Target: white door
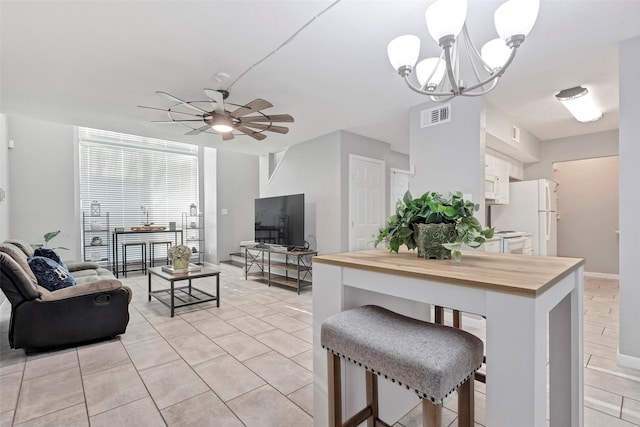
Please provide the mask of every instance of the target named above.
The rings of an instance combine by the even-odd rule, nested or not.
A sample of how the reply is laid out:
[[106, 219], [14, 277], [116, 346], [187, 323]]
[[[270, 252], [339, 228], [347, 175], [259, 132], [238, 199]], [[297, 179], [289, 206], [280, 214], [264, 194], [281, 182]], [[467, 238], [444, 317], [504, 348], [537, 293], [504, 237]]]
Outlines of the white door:
[[394, 214], [396, 210], [396, 204], [398, 200], [402, 200], [405, 194], [409, 189], [409, 181], [410, 173], [402, 171], [392, 169], [390, 175], [390, 207], [389, 214], [390, 216]]
[[350, 154], [349, 163], [350, 178], [349, 193], [350, 204], [349, 213], [350, 234], [349, 245], [349, 251], [355, 251], [373, 248], [374, 242], [380, 228], [384, 226], [385, 218], [384, 214], [385, 192], [385, 165], [384, 161]]

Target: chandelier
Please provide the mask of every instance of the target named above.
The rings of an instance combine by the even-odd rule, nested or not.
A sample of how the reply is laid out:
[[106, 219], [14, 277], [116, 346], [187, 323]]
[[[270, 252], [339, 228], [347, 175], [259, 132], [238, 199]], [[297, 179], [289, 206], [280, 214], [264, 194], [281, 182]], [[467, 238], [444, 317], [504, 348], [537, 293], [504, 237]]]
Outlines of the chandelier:
[[[419, 86], [414, 85], [409, 79], [420, 52], [420, 39], [414, 35], [404, 35], [396, 38], [389, 43], [387, 48], [389, 59], [392, 65], [413, 91], [428, 96], [433, 103], [446, 102], [457, 96], [481, 96], [493, 90], [497, 85], [499, 79], [514, 59], [516, 51], [524, 41], [536, 21], [539, 7], [539, 0], [508, 0], [497, 8], [494, 15], [494, 23], [499, 37], [486, 43], [479, 52], [470, 38], [465, 21], [467, 12], [467, 0], [436, 0], [427, 9], [425, 15], [427, 28], [431, 36], [442, 49], [440, 56], [424, 59], [415, 66]], [[470, 83], [460, 77], [460, 58], [466, 56], [473, 81]], [[461, 50], [461, 41], [465, 46]]]

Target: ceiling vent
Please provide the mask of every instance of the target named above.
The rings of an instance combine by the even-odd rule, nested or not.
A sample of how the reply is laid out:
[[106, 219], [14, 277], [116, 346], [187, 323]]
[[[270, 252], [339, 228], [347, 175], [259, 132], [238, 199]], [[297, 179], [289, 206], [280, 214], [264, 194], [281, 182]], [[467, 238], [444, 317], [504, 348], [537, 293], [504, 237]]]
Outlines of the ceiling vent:
[[432, 126], [438, 124], [445, 122], [449, 122], [451, 119], [451, 104], [445, 104], [447, 105], [440, 106], [427, 110], [421, 111], [420, 124], [421, 128]]
[[512, 128], [512, 140], [515, 142], [519, 143], [520, 141], [520, 128], [516, 127], [518, 126], [513, 125]]

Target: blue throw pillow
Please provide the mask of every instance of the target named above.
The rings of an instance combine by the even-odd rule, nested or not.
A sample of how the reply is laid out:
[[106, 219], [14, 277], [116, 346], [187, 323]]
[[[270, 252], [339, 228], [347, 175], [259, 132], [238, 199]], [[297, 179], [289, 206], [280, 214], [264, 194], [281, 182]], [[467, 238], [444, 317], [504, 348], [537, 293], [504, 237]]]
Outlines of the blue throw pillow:
[[43, 256], [34, 256], [28, 260], [29, 265], [37, 279], [39, 285], [51, 291], [62, 289], [70, 286], [74, 286], [76, 282], [66, 269], [51, 259]]
[[34, 256], [40, 256], [45, 257], [51, 259], [62, 266], [64, 269], [68, 271], [68, 268], [61, 258], [53, 249], [47, 248], [37, 248], [34, 252]]

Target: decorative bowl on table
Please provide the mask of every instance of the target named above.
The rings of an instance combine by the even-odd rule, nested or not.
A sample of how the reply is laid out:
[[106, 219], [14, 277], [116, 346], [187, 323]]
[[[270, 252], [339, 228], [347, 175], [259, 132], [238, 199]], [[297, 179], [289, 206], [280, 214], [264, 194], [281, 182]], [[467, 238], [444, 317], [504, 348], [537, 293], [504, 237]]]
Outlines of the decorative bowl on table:
[[131, 231], [162, 231], [166, 229], [166, 227], [164, 226], [133, 226], [135, 227], [131, 227]]

